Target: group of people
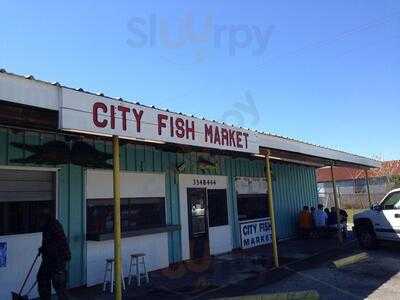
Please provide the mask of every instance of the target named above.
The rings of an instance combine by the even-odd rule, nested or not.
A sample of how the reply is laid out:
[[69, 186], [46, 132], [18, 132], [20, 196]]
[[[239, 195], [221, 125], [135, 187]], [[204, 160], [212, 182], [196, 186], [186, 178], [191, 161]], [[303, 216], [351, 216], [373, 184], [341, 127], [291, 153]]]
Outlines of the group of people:
[[338, 228], [345, 239], [347, 236], [347, 218], [348, 216], [345, 210], [339, 208], [339, 225], [338, 222], [337, 213], [335, 207], [331, 207], [331, 210], [324, 208], [322, 204], [318, 204], [317, 209], [314, 207], [309, 208], [308, 206], [304, 206], [302, 210], [299, 215], [299, 232], [302, 238], [316, 237], [315, 238], [328, 236], [332, 233], [338, 232]]

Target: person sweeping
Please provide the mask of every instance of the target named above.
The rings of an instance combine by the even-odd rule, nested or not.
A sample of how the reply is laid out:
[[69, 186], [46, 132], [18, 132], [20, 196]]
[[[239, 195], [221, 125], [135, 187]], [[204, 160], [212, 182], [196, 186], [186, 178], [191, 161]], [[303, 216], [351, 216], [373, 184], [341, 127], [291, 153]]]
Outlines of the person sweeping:
[[71, 258], [71, 252], [62, 226], [52, 213], [50, 209], [45, 209], [41, 217], [42, 240], [42, 244], [38, 251], [42, 257], [42, 261], [37, 276], [38, 291], [41, 300], [51, 300], [51, 288], [52, 284], [59, 300], [63, 300], [68, 299], [66, 289], [66, 281], [67, 273], [66, 269], [67, 263]]

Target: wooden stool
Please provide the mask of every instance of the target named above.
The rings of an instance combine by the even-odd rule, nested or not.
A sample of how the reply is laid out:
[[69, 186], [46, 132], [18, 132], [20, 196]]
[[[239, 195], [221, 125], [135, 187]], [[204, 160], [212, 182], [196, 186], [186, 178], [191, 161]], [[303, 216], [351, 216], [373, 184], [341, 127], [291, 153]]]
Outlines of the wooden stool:
[[[106, 263], [104, 276], [103, 285], [103, 292], [105, 292], [107, 287], [107, 283], [110, 283], [110, 292], [113, 293], [115, 280], [114, 281], [114, 277], [115, 263], [113, 258], [108, 258], [110, 259], [106, 259]], [[121, 277], [123, 290], [125, 290], [125, 284], [122, 267], [121, 269]]]
[[[131, 256], [128, 279], [128, 285], [132, 285], [131, 284], [133, 277], [136, 277], [138, 287], [139, 286], [141, 285], [141, 278], [142, 276], [146, 278], [146, 282], [149, 283], [149, 278], [145, 262], [145, 255], [146, 254], [142, 253], [131, 254]], [[142, 268], [139, 267], [142, 266]]]

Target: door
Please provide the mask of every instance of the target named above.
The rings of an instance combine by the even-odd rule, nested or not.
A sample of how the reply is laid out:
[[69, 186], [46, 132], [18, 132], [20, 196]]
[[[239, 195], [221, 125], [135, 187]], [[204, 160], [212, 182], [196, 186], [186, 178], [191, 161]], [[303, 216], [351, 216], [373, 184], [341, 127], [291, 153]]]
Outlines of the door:
[[208, 257], [210, 254], [209, 246], [208, 227], [207, 204], [207, 196], [205, 188], [187, 188], [188, 213], [189, 235], [190, 259], [196, 259], [204, 257]]
[[376, 212], [374, 223], [377, 234], [378, 238], [396, 240], [400, 240], [400, 192], [394, 192], [387, 195], [380, 205], [381, 210], [377, 211]]

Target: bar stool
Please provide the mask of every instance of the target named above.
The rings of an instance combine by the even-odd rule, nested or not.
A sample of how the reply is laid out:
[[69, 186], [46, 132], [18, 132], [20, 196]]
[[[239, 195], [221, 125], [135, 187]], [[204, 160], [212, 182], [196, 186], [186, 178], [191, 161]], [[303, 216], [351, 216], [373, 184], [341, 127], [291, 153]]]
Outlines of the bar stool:
[[[114, 287], [114, 283], [115, 283], [114, 279], [114, 275], [115, 263], [113, 258], [108, 258], [110, 259], [106, 259], [106, 263], [104, 276], [103, 285], [103, 292], [105, 292], [107, 287], [107, 283], [110, 283], [110, 292], [113, 293]], [[121, 277], [123, 290], [125, 290], [125, 284], [123, 272], [122, 267], [121, 268]]]
[[[132, 285], [131, 284], [133, 277], [136, 277], [137, 281], [137, 285], [140, 286], [141, 284], [141, 276], [145, 277], [146, 281], [146, 283], [149, 283], [149, 278], [145, 262], [145, 254], [143, 253], [134, 253], [136, 254], [131, 254], [131, 257], [129, 271], [128, 280], [128, 285]], [[139, 267], [142, 266], [142, 268]]]

